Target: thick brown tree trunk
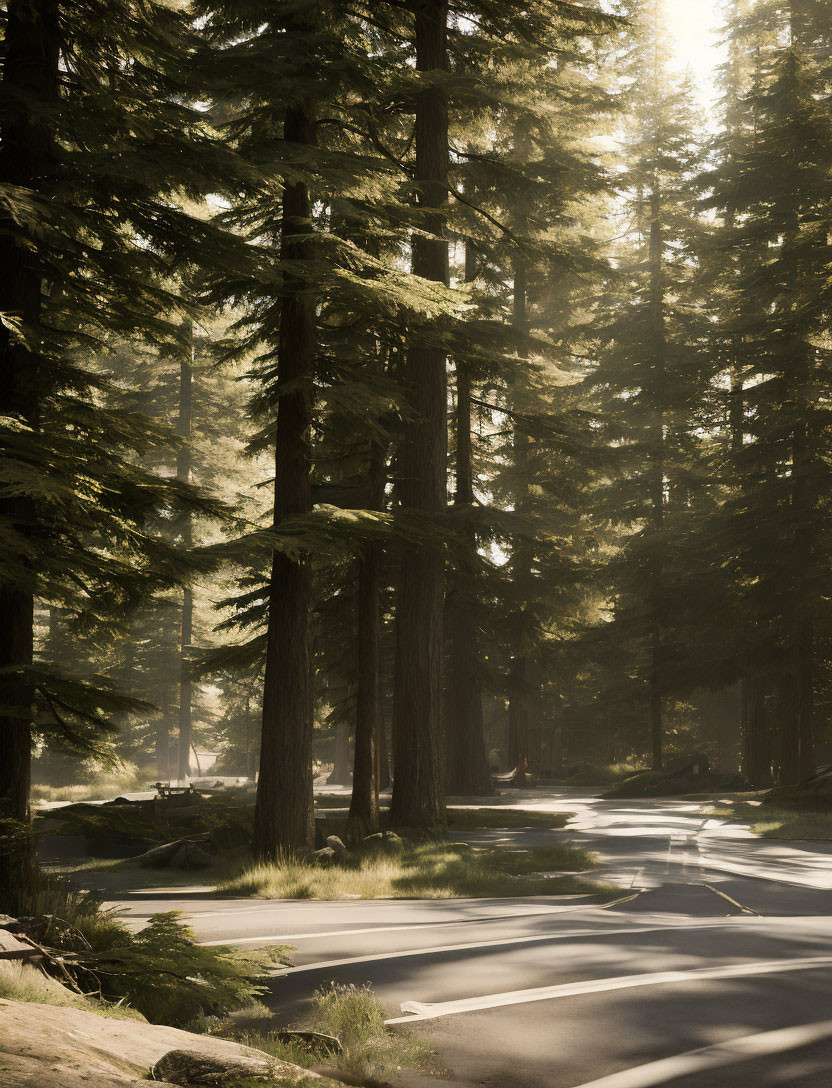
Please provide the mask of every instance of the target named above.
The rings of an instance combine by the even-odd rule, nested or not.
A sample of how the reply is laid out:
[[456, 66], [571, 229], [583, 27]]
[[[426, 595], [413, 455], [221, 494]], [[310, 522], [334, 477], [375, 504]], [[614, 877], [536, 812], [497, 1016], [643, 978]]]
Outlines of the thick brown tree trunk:
[[[16, 910], [17, 894], [25, 887], [32, 862], [28, 828], [34, 691], [28, 674], [33, 658], [34, 586], [36, 571], [29, 580], [0, 581], [0, 668], [7, 671], [0, 686], [0, 833], [0, 910]], [[57, 0], [12, 0], [7, 4], [2, 63], [4, 105], [0, 135], [0, 184], [38, 191], [49, 174], [51, 158], [50, 103], [57, 102], [59, 39]], [[0, 324], [0, 415], [18, 419], [36, 431], [40, 422], [40, 398], [48, 380], [36, 348], [41, 317], [42, 279], [35, 252], [15, 241], [20, 229], [0, 213], [0, 312], [21, 322], [30, 340], [25, 347], [4, 324]], [[24, 539], [35, 530], [32, 506], [27, 499], [9, 499], [0, 508], [0, 516], [8, 532], [17, 533]]]
[[[442, 776], [441, 689], [443, 634], [444, 558], [440, 546], [427, 543], [403, 548], [396, 616], [396, 654], [393, 715], [394, 777], [391, 813], [394, 823], [413, 827], [437, 827], [445, 824]], [[427, 331], [415, 330], [403, 372], [412, 416], [404, 428], [398, 459], [398, 491], [402, 508], [430, 516], [441, 513], [446, 504], [447, 412], [446, 354]], [[429, 84], [417, 94], [415, 126], [415, 180], [419, 188], [420, 225], [427, 235], [413, 235], [412, 269], [417, 276], [448, 285], [448, 242], [443, 238], [448, 179], [448, 116], [446, 93], [442, 86]], [[421, 74], [447, 70], [447, 0], [411, 0], [415, 17], [416, 67]]]
[[[444, 700], [446, 771], [446, 791], [449, 795], [472, 796], [488, 796], [493, 794], [485, 741], [481, 686], [479, 676], [479, 644], [474, 596], [476, 589], [471, 572], [458, 569], [454, 573], [449, 590], [446, 609], [449, 648]], [[474, 501], [471, 424], [471, 380], [468, 366], [461, 359], [456, 367], [456, 450], [454, 507], [461, 511], [472, 510]], [[476, 259], [473, 247], [469, 241], [466, 245], [465, 282], [472, 282], [476, 275]], [[471, 568], [476, 561], [476, 538], [473, 530], [465, 530]]]
[[[189, 585], [183, 589], [180, 634], [180, 664], [177, 778], [181, 781], [189, 776], [192, 741], [192, 684], [189, 659], [193, 627], [193, 592]], [[183, 441], [177, 453], [177, 479], [186, 484], [191, 481], [192, 455], [191, 440], [192, 418], [193, 327], [189, 322], [186, 342], [180, 361], [179, 406], [176, 432]], [[190, 512], [186, 511], [183, 516], [180, 536], [183, 548], [190, 549], [192, 543], [192, 520]]]
[[[380, 723], [380, 706], [381, 566], [384, 553], [377, 543], [369, 541], [359, 562], [358, 609], [358, 679], [356, 705], [356, 722], [352, 796], [348, 820], [348, 835], [353, 841], [377, 830], [379, 815], [379, 786], [377, 740]], [[368, 509], [383, 510], [386, 479], [386, 458], [383, 444], [374, 439], [370, 445], [368, 480], [369, 486]]]
[[[309, 561], [274, 552], [269, 589], [269, 617], [263, 707], [260, 770], [255, 811], [254, 850], [257, 857], [267, 861], [313, 848], [314, 842], [312, 759], [313, 697], [311, 639], [312, 588]], [[291, 515], [308, 513], [312, 508], [310, 480], [310, 435], [315, 359], [315, 307], [310, 285], [299, 271], [284, 273], [278, 348], [278, 394], [275, 471], [275, 526]], [[310, 232], [311, 200], [305, 181], [293, 181], [283, 184], [281, 260], [301, 265], [311, 257]], [[315, 126], [307, 106], [297, 103], [286, 107], [284, 134], [286, 142], [304, 147], [315, 143]]]
[[378, 787], [380, 791], [389, 789], [392, 783], [392, 778], [386, 725], [384, 713], [379, 709], [376, 747], [377, 755], [377, 769]]

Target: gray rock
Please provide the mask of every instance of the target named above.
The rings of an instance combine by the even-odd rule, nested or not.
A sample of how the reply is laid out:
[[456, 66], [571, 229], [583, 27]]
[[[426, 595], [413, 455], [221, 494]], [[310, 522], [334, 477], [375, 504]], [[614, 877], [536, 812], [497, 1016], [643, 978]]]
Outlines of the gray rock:
[[400, 854], [404, 848], [404, 842], [394, 831], [383, 831], [366, 836], [360, 844], [365, 851], [391, 855]]
[[213, 864], [213, 858], [210, 853], [197, 843], [185, 842], [170, 860], [170, 867], [183, 870], [207, 868]]
[[345, 844], [339, 836], [335, 835], [331, 835], [326, 838], [325, 846], [331, 848], [335, 853], [335, 854], [340, 856], [344, 854], [346, 849]]
[[313, 852], [310, 856], [311, 863], [320, 867], [330, 867], [336, 860], [336, 852], [331, 846], [326, 846]]
[[138, 856], [136, 859], [142, 867], [161, 868], [169, 866], [172, 859], [184, 844], [184, 840], [176, 840], [176, 841], [155, 847]]
[[270, 1079], [271, 1067], [267, 1059], [232, 1058], [222, 1059], [198, 1053], [181, 1050], [172, 1050], [163, 1056], [151, 1069], [151, 1079], [189, 1088], [189, 1086], [219, 1086], [243, 1079]]
[[393, 854], [400, 854], [405, 847], [405, 841], [394, 831], [382, 831], [382, 838], [384, 841], [385, 850]]
[[136, 858], [143, 867], [160, 868], [169, 867], [178, 869], [207, 868], [213, 863], [212, 855], [205, 846], [187, 839], [180, 839], [173, 842], [155, 847]]

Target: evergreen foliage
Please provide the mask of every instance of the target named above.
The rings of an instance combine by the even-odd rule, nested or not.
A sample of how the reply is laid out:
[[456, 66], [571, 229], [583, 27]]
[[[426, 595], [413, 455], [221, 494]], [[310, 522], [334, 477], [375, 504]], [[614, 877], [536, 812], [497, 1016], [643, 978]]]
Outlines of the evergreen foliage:
[[150, 778], [187, 778], [196, 745], [218, 751], [217, 770], [258, 779], [254, 851], [263, 863], [313, 846], [313, 770], [352, 744], [351, 838], [373, 831], [393, 758], [392, 815], [398, 825], [444, 829], [446, 793], [489, 794], [492, 767], [556, 777], [576, 763], [663, 762], [691, 749], [735, 761], [754, 784], [802, 779], [829, 746], [830, 365], [831, 18], [821, 0], [723, 0], [726, 46], [717, 111], [703, 119], [694, 80], [672, 69], [666, 0], [532, 0], [521, 7], [484, 0], [194, 1], [10, 0], [0, 6], [3, 45], [0, 126], [0, 811], [6, 830], [0, 881], [26, 864], [30, 753], [42, 777], [56, 776], [69, 754], [134, 764]]

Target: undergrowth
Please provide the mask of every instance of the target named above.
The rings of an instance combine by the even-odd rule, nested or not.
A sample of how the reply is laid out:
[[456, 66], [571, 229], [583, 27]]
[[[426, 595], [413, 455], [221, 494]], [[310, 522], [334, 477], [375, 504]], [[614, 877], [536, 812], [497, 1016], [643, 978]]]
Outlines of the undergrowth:
[[221, 893], [281, 899], [398, 898], [506, 897], [543, 894], [597, 893], [601, 887], [574, 875], [592, 868], [594, 855], [564, 844], [524, 850], [470, 847], [465, 843], [419, 843], [407, 849], [399, 856], [348, 856], [344, 864], [325, 868], [293, 859], [271, 864], [249, 866], [236, 876], [220, 883], [217, 889]]
[[[97, 1011], [109, 1011], [115, 1002], [131, 1007], [151, 1022], [183, 1027], [206, 1016], [223, 1016], [254, 1003], [263, 989], [259, 979], [287, 952], [283, 947], [247, 953], [199, 945], [192, 930], [173, 912], [154, 915], [140, 932], [132, 932], [114, 911], [104, 910], [96, 894], [76, 891], [63, 879], [42, 874], [18, 904], [19, 927], [24, 934], [51, 952], [43, 967], [64, 978], [67, 971], [78, 991], [98, 999]], [[60, 992], [47, 984], [47, 991], [60, 997]]]
[[430, 1044], [412, 1032], [397, 1032], [385, 1026], [385, 1008], [368, 987], [334, 985], [316, 992], [313, 999], [314, 1015], [308, 1027], [314, 1031], [337, 1039], [339, 1047], [328, 1046], [326, 1042], [287, 1038], [279, 1033], [264, 1033], [252, 1030], [224, 1032], [237, 1041], [264, 1051], [276, 1059], [304, 1067], [328, 1067], [360, 1078], [389, 1079], [404, 1069], [412, 1069], [431, 1074], [441, 1073], [435, 1053]]
[[715, 815], [741, 820], [748, 823], [753, 832], [763, 837], [786, 840], [832, 841], [832, 812], [824, 812], [795, 809], [785, 809], [739, 802], [731, 805], [717, 807], [714, 811]]

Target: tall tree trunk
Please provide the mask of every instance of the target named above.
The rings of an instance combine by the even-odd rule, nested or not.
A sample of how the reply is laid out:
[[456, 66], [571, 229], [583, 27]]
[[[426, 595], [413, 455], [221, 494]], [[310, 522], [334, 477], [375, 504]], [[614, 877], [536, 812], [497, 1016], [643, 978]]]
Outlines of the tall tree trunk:
[[327, 779], [327, 784], [345, 786], [350, 784], [349, 725], [348, 721], [342, 720], [337, 723], [336, 728], [335, 747], [333, 768]]
[[[446, 792], [451, 795], [474, 796], [491, 796], [493, 791], [485, 741], [481, 686], [479, 676], [479, 646], [474, 597], [476, 590], [471, 572], [456, 570], [453, 576], [446, 607], [449, 649], [444, 705], [446, 767]], [[466, 361], [459, 360], [456, 369], [456, 449], [454, 506], [458, 511], [472, 510], [474, 502], [471, 427], [471, 377]], [[476, 277], [476, 257], [472, 244], [467, 241], [465, 253], [465, 280], [471, 283]], [[472, 569], [476, 560], [476, 539], [473, 529], [464, 530]]]
[[[0, 669], [9, 670], [0, 687], [0, 872], [0, 910], [16, 910], [16, 896], [26, 885], [33, 861], [28, 830], [34, 693], [28, 673], [33, 661], [34, 589], [35, 571], [29, 580], [0, 581]], [[57, 0], [10, 0], [7, 6], [1, 73], [5, 103], [0, 134], [0, 184], [38, 191], [50, 171], [52, 141], [49, 104], [57, 101], [59, 40]], [[21, 321], [30, 340], [25, 346], [5, 324], [0, 324], [0, 415], [17, 419], [36, 431], [40, 424], [40, 401], [47, 378], [36, 348], [41, 318], [42, 278], [35, 251], [15, 241], [20, 231], [4, 211], [0, 216], [0, 312]], [[8, 531], [25, 538], [35, 531], [35, 513], [29, 500], [12, 498], [3, 502], [0, 515]]]
[[[512, 560], [515, 589], [521, 596], [517, 645], [511, 664], [509, 683], [509, 719], [507, 753], [509, 768], [516, 769], [515, 786], [525, 786], [528, 756], [529, 705], [531, 696], [530, 670], [526, 646], [529, 622], [527, 600], [532, 588], [532, 557], [530, 544], [521, 537], [516, 541]], [[522, 515], [528, 513], [530, 468], [528, 464], [528, 435], [515, 423], [514, 444], [515, 468], [521, 481], [514, 505], [516, 513]], [[515, 265], [513, 287], [513, 324], [521, 336], [529, 332], [528, 314], [528, 272], [523, 258], [518, 258]], [[518, 366], [522, 366], [526, 351], [520, 350]], [[518, 140], [518, 146], [523, 147], [525, 142]]]
[[[434, 827], [445, 825], [441, 756], [441, 684], [443, 636], [444, 557], [440, 546], [427, 544], [403, 548], [396, 618], [396, 654], [393, 715], [394, 781], [391, 808], [392, 821], [403, 826]], [[432, 342], [432, 336], [416, 329], [405, 361], [404, 376], [412, 416], [405, 426], [398, 459], [400, 501], [403, 508], [430, 516], [440, 514], [446, 504], [447, 414], [446, 354], [442, 347]], [[412, 266], [414, 274], [446, 285], [449, 281], [448, 242], [443, 238], [448, 175], [448, 117], [446, 93], [442, 86], [429, 84], [417, 94], [415, 126], [415, 180], [419, 187], [420, 224], [427, 235], [413, 235]], [[447, 0], [411, 0], [415, 17], [416, 67], [421, 74], [447, 70]]]
[[764, 677], [757, 676], [748, 681], [747, 729], [744, 737], [743, 770], [750, 783], [759, 788], [771, 785], [771, 755], [767, 724], [766, 699], [766, 685]]
[[650, 729], [653, 770], [662, 769], [664, 740], [662, 679], [663, 663], [663, 607], [662, 600], [664, 569], [664, 527], [665, 424], [663, 407], [665, 393], [667, 348], [664, 309], [662, 203], [658, 180], [654, 180], [651, 201], [649, 248], [650, 303], [653, 349], [656, 418], [650, 460], [650, 524], [655, 537], [650, 606], [651, 614], [651, 659], [649, 675]]
[[800, 756], [796, 733], [795, 709], [797, 701], [797, 684], [795, 671], [789, 671], [781, 677], [778, 684], [777, 711], [778, 751], [778, 781], [780, 785], [795, 785], [801, 780]]
[[[313, 786], [312, 771], [313, 693], [311, 641], [312, 585], [308, 560], [274, 552], [269, 589], [269, 613], [262, 724], [260, 772], [255, 809], [254, 852], [265, 861], [311, 849], [314, 844]], [[285, 272], [278, 344], [278, 397], [275, 460], [275, 527], [287, 516], [308, 513], [312, 508], [310, 478], [310, 435], [315, 358], [315, 307], [310, 285], [299, 272]], [[310, 232], [311, 202], [306, 182], [300, 180], [283, 183], [281, 260], [300, 265], [311, 257]], [[315, 126], [308, 107], [301, 103], [292, 103], [285, 113], [284, 136], [287, 143], [307, 147], [315, 143]]]
[[[358, 607], [358, 674], [353, 782], [351, 802], [348, 819], [348, 837], [357, 840], [377, 830], [379, 817], [377, 739], [380, 717], [379, 705], [380, 641], [381, 627], [380, 602], [382, 550], [376, 542], [369, 541], [359, 562]], [[386, 478], [386, 463], [384, 447], [375, 438], [370, 445], [369, 480], [369, 510], [383, 510]]]
[[[792, 644], [792, 653], [795, 682], [795, 742], [797, 750], [797, 765], [799, 780], [803, 780], [814, 772], [814, 647], [813, 592], [804, 588], [798, 594]], [[796, 528], [795, 559], [800, 579], [812, 579], [815, 565], [814, 533], [812, 523], [815, 517], [815, 502], [811, 487], [812, 457], [810, 446], [810, 426], [802, 419], [796, 426], [793, 442], [792, 499], [794, 524]], [[809, 411], [805, 394], [802, 398], [804, 412]]]
[[167, 700], [168, 694], [166, 692], [165, 698], [160, 707], [160, 716], [157, 721], [154, 733], [154, 737], [156, 772], [159, 780], [165, 782], [171, 779], [171, 744], [170, 715], [171, 709]]
[[514, 785], [525, 786], [528, 757], [529, 691], [528, 668], [528, 658], [520, 653], [512, 660], [509, 685], [509, 719], [507, 753], [508, 766], [516, 771]]
[[[189, 657], [192, 639], [193, 619], [193, 593], [190, 586], [186, 586], [183, 591], [180, 632], [180, 662], [177, 778], [181, 781], [189, 776], [192, 739], [192, 684]], [[180, 360], [179, 407], [176, 433], [183, 440], [177, 454], [177, 479], [186, 484], [190, 483], [192, 463], [191, 433], [192, 419], [193, 326], [188, 322], [186, 341]], [[192, 516], [187, 510], [183, 515], [180, 535], [182, 546], [188, 550], [192, 544]]]
[[377, 738], [376, 742], [378, 787], [380, 791], [389, 789], [392, 783], [392, 779], [385, 716], [380, 707], [377, 722]]

